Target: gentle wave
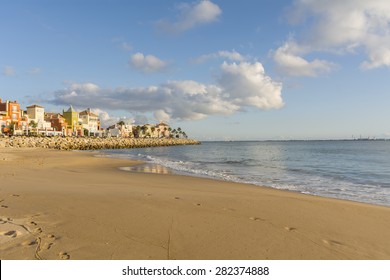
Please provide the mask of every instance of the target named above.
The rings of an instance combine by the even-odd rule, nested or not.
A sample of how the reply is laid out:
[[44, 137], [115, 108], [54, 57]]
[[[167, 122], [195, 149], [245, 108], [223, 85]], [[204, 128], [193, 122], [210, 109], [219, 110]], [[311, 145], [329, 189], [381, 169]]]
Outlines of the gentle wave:
[[344, 199], [374, 204], [390, 206], [390, 160], [386, 155], [390, 155], [390, 141], [382, 147], [373, 146], [370, 150], [365, 146], [353, 146], [342, 143], [324, 141], [320, 143], [266, 143], [262, 142], [252, 143], [207, 143], [199, 146], [185, 147], [172, 147], [108, 151], [106, 152], [115, 156], [126, 157], [159, 165], [169, 168], [177, 173], [211, 178], [221, 180], [264, 186], [293, 191], [314, 195]]

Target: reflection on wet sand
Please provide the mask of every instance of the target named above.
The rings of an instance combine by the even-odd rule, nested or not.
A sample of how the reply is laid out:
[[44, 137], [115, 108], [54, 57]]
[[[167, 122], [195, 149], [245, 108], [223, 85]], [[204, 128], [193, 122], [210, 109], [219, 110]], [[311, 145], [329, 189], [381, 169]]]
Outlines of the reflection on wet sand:
[[173, 174], [173, 172], [169, 169], [166, 167], [160, 165], [154, 164], [141, 164], [139, 165], [127, 167], [120, 167], [121, 170], [133, 172], [146, 173], [165, 174]]

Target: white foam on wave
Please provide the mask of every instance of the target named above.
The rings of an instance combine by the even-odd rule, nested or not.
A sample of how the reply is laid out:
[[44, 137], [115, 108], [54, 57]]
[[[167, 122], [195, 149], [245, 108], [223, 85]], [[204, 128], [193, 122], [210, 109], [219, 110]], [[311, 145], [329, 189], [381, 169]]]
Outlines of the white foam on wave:
[[127, 158], [144, 161], [150, 163], [163, 166], [179, 174], [202, 177], [261, 186], [266, 186], [278, 189], [287, 190], [306, 194], [344, 199], [369, 203], [386, 205], [390, 205], [389, 189], [381, 188], [369, 185], [358, 184], [340, 179], [335, 177], [314, 175], [313, 173], [297, 172], [293, 172], [277, 168], [270, 169], [266, 166], [262, 169], [263, 173], [250, 172], [246, 169], [236, 169], [236, 167], [224, 164], [222, 169], [218, 164], [202, 162], [194, 162], [182, 160], [174, 160], [166, 157], [154, 156], [138, 153], [140, 154], [134, 155], [113, 154], [114, 157]]

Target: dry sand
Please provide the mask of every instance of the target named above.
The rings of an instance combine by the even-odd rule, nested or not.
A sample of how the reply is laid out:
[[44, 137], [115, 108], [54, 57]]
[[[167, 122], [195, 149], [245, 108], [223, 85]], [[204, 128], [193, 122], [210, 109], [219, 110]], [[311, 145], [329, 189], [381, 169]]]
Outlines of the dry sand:
[[96, 153], [31, 149], [2, 148], [0, 155], [0, 259], [7, 259], [390, 259], [390, 208], [318, 197], [254, 186], [213, 180], [168, 174], [134, 173], [118, 169], [138, 163], [119, 159], [97, 157]]

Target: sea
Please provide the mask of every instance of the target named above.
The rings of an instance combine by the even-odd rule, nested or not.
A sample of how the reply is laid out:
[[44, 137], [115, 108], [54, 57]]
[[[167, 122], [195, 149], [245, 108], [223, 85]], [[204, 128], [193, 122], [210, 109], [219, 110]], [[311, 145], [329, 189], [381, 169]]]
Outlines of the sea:
[[105, 155], [142, 161], [146, 163], [135, 167], [124, 167], [123, 170], [162, 173], [173, 173], [211, 178], [293, 191], [318, 196], [335, 198], [386, 206], [390, 206], [390, 141], [381, 140], [369, 141], [348, 140], [340, 141], [243, 141], [221, 142], [204, 142], [200, 145], [177, 146], [112, 150], [104, 150]]

